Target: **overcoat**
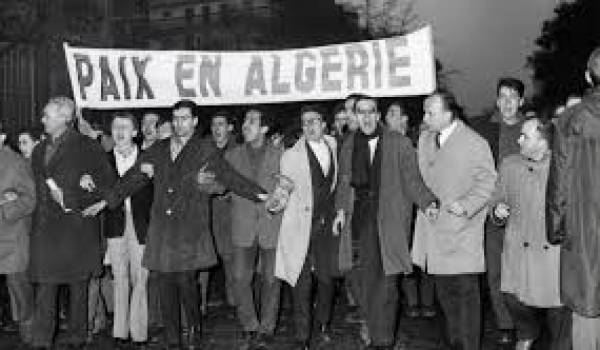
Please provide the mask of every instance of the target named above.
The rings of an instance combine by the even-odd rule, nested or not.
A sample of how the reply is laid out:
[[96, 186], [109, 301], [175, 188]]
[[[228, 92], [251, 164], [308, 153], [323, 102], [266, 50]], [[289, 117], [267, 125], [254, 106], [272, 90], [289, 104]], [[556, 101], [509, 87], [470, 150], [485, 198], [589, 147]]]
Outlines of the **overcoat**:
[[[419, 171], [415, 151], [409, 138], [398, 133], [384, 129], [380, 138], [378, 147], [382, 147], [381, 176], [377, 218], [383, 268], [386, 275], [412, 272], [412, 263], [409, 251], [409, 242], [413, 209], [413, 204], [423, 209], [436, 200], [435, 196], [425, 184]], [[336, 210], [345, 210], [345, 224], [340, 237], [340, 251], [339, 261], [341, 271], [352, 269], [352, 239], [350, 230], [354, 203], [354, 190], [351, 185], [352, 175], [352, 156], [355, 134], [350, 134], [345, 140], [342, 146], [339, 158], [339, 167], [338, 188], [336, 194]]]
[[0, 274], [9, 274], [26, 271], [29, 261], [29, 239], [31, 227], [31, 215], [35, 207], [35, 187], [29, 162], [6, 146], [0, 146], [0, 203], [4, 194], [8, 192], [13, 192], [17, 194], [17, 199], [0, 204]]
[[174, 272], [195, 270], [209, 267], [217, 263], [217, 259], [210, 230], [209, 203], [213, 191], [209, 185], [197, 186], [197, 174], [201, 168], [215, 173], [217, 181], [234, 192], [255, 201], [259, 201], [256, 195], [265, 192], [262, 188], [237, 173], [216, 151], [216, 147], [210, 140], [194, 135], [187, 142], [175, 160], [171, 160], [170, 139], [159, 141], [139, 155], [136, 163], [119, 181], [115, 187], [106, 193], [106, 198], [111, 208], [117, 207], [121, 201], [143, 187], [150, 179], [141, 169], [142, 164], [152, 165], [153, 171], [154, 194], [143, 261], [144, 266], [150, 270], [165, 272]]
[[561, 247], [561, 300], [565, 306], [585, 317], [600, 317], [600, 150], [600, 88], [597, 87], [583, 98], [582, 102], [566, 110], [559, 118], [556, 129], [548, 187], [547, 207], [548, 233], [551, 242], [558, 236], [565, 236], [564, 242]]
[[[474, 131], [458, 119], [457, 126], [440, 149], [436, 149], [435, 132], [425, 130], [419, 139], [418, 148], [419, 168], [426, 183], [441, 202], [440, 212], [437, 220], [430, 220], [419, 212], [417, 216], [412, 254], [414, 262], [432, 274], [450, 274], [479, 273], [485, 271], [483, 240], [488, 201], [492, 198], [497, 176], [491, 151], [487, 142]], [[466, 215], [458, 216], [448, 212], [448, 205], [457, 202], [466, 210]]]
[[[292, 147], [284, 152], [281, 161], [281, 173], [291, 179], [295, 185], [283, 214], [277, 245], [275, 267], [275, 276], [287, 282], [294, 287], [304, 264], [309, 248], [313, 210], [313, 191], [306, 139], [302, 136]], [[339, 240], [334, 237], [330, 227], [328, 239], [319, 241], [321, 245], [313, 247], [318, 267], [330, 276], [337, 267], [338, 263], [337, 255]], [[333, 181], [330, 188], [331, 193], [335, 190], [338, 170], [336, 140], [330, 136], [325, 136], [325, 141], [328, 145], [333, 156], [331, 165], [334, 172]], [[331, 255], [328, 260], [327, 255]]]
[[[61, 137], [56, 150], [46, 163], [47, 144], [52, 141], [48, 138], [37, 145], [32, 153], [32, 162], [37, 198], [30, 244], [30, 273], [34, 282], [67, 283], [87, 278], [92, 273], [100, 268], [102, 259], [100, 247], [100, 219], [96, 217], [83, 217], [81, 211], [101, 198], [98, 192], [90, 193], [80, 187], [80, 179], [85, 174], [91, 175], [99, 188], [108, 188], [114, 183], [115, 177], [102, 148], [96, 141], [69, 128]], [[63, 189], [65, 210], [52, 199], [49, 188], [46, 182], [49, 178], [53, 179], [59, 188]]]

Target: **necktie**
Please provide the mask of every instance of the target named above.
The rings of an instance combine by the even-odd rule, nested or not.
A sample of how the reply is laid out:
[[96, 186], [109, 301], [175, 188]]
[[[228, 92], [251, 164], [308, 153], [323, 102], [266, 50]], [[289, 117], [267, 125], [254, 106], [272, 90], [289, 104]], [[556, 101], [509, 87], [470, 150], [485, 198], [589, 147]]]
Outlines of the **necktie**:
[[435, 135], [435, 142], [436, 150], [439, 150], [441, 146], [440, 138], [441, 134], [442, 133], [438, 132]]

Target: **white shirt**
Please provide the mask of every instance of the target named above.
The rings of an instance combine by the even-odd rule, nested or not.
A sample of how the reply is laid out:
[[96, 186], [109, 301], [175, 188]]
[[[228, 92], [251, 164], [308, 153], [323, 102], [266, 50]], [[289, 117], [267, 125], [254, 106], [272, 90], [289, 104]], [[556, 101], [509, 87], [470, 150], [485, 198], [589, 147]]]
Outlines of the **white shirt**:
[[446, 142], [449, 137], [456, 128], [458, 124], [456, 120], [444, 129], [440, 131], [439, 138], [439, 142], [441, 147], [445, 142]]
[[330, 150], [328, 146], [324, 140], [318, 142], [312, 141], [308, 141], [309, 146], [315, 155], [321, 167], [323, 174], [327, 175], [329, 171], [331, 164], [331, 157]]
[[[133, 150], [125, 156], [119, 152], [115, 148], [113, 151], [115, 158], [117, 171], [119, 176], [123, 176], [135, 163], [137, 159], [138, 154], [138, 150], [137, 146], [133, 146]], [[125, 198], [125, 208], [127, 212], [131, 212], [131, 204], [130, 197]]]
[[368, 141], [369, 145], [370, 153], [370, 162], [372, 163], [375, 153], [378, 144], [379, 136]]

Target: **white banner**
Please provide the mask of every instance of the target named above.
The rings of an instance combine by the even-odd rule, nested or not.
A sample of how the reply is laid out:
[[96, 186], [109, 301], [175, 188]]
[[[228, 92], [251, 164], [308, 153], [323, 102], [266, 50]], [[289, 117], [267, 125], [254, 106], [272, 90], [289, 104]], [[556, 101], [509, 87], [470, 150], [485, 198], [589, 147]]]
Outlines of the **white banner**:
[[384, 39], [300, 49], [273, 51], [160, 51], [73, 47], [64, 43], [64, 48], [71, 82], [76, 102], [79, 107], [104, 109], [146, 107], [167, 107], [182, 99], [190, 99], [201, 105], [272, 103], [293, 101], [341, 99], [352, 93], [362, 93], [378, 97], [430, 94], [435, 88], [435, 69], [431, 27], [426, 27], [408, 35]]

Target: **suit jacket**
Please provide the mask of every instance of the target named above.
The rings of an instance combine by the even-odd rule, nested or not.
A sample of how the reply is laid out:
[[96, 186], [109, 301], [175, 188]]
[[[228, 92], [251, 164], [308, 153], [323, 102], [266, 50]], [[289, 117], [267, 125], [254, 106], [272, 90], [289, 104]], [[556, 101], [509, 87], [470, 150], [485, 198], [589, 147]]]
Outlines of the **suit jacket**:
[[[415, 235], [412, 254], [415, 263], [433, 274], [447, 274], [476, 273], [485, 271], [483, 245], [484, 224], [487, 212], [486, 206], [495, 188], [496, 174], [493, 158], [489, 146], [485, 140], [461, 121], [457, 120], [458, 125], [440, 149], [436, 149], [435, 141], [436, 133], [426, 130], [420, 137], [418, 146], [419, 168], [426, 183], [441, 201], [441, 208], [438, 219], [431, 221], [418, 212], [415, 228]], [[459, 217], [447, 212], [447, 206], [456, 201], [466, 209], [466, 216]]]
[[[45, 161], [48, 139], [43, 141], [35, 147], [32, 156], [32, 163], [37, 197], [37, 201], [33, 219], [33, 227], [31, 238], [30, 274], [33, 280], [40, 282], [66, 283], [86, 278], [101, 266], [100, 235], [100, 222], [98, 217], [82, 217], [81, 210], [101, 199], [98, 192], [90, 193], [82, 189], [79, 185], [81, 175], [90, 174], [99, 188], [108, 188], [114, 183], [115, 177], [106, 158], [103, 150], [97, 142], [72, 130], [67, 130], [63, 140], [47, 163]], [[73, 211], [67, 213], [52, 199], [46, 181], [51, 177], [63, 191], [65, 207]]]
[[[384, 129], [378, 145], [381, 149], [381, 176], [377, 220], [383, 267], [386, 275], [412, 272], [412, 263], [409, 251], [409, 242], [411, 231], [412, 212], [414, 204], [423, 209], [436, 200], [435, 196], [425, 184], [418, 169], [416, 153], [409, 138], [398, 133]], [[336, 195], [336, 210], [345, 210], [346, 220], [340, 243], [340, 270], [349, 270], [352, 266], [352, 240], [350, 231], [354, 202], [354, 190], [350, 185], [352, 178], [352, 156], [355, 134], [350, 134], [342, 146], [339, 158], [339, 170], [338, 187]]]
[[[281, 158], [281, 173], [291, 178], [295, 185], [294, 190], [291, 194], [286, 208], [283, 213], [276, 251], [275, 276], [295, 286], [305, 261], [309, 247], [313, 212], [313, 191], [306, 139], [302, 136], [292, 148], [285, 151]], [[335, 139], [330, 136], [325, 136], [325, 140], [329, 146], [333, 157], [331, 164], [334, 175], [331, 187], [331, 193], [335, 190], [338, 171], [337, 156], [337, 147]], [[331, 246], [314, 247], [328, 251], [330, 254], [338, 250]], [[330, 229], [328, 234], [332, 235]]]
[[[272, 249], [276, 247], [277, 239], [281, 221], [281, 214], [272, 215], [266, 211], [263, 204], [254, 202], [240, 196], [234, 195], [232, 199], [231, 217], [232, 221], [232, 237], [233, 245], [239, 247], [250, 247], [257, 243], [263, 248]], [[280, 171], [280, 160], [282, 153], [282, 148], [267, 143], [264, 147], [266, 147], [262, 161], [258, 166], [258, 171], [256, 175], [252, 174], [252, 166], [248, 148], [249, 144], [242, 144], [235, 147], [230, 151], [226, 152], [225, 159], [230, 162], [234, 169], [244, 176], [256, 182], [270, 193], [275, 189], [277, 182], [276, 176]]]
[[173, 272], [194, 270], [209, 267], [216, 264], [217, 260], [209, 225], [209, 203], [215, 187], [206, 185], [197, 186], [197, 173], [203, 167], [216, 174], [217, 181], [234, 192], [252, 200], [258, 201], [256, 194], [265, 192], [262, 188], [240, 175], [220, 156], [216, 153], [216, 148], [211, 141], [194, 135], [184, 146], [174, 162], [171, 157], [170, 139], [159, 141], [140, 155], [136, 164], [118, 182], [116, 186], [106, 192], [106, 198], [111, 208], [116, 208], [126, 198], [145, 186], [150, 180], [141, 170], [141, 165], [145, 163], [152, 165], [154, 169], [154, 195], [143, 262], [146, 268], [163, 272]]
[[0, 190], [0, 202], [2, 202], [5, 192], [13, 192], [17, 193], [17, 199], [0, 205], [0, 274], [8, 274], [25, 271], [29, 262], [29, 239], [31, 227], [31, 215], [35, 207], [35, 187], [30, 166], [26, 160], [6, 146], [0, 146]]
[[[137, 239], [140, 244], [145, 244], [150, 217], [153, 194], [153, 184], [149, 183], [142, 189], [134, 194], [130, 197], [133, 222]], [[104, 216], [104, 234], [106, 238], [122, 237], [125, 230], [125, 203], [123, 202], [116, 208], [107, 210]], [[107, 156], [116, 177], [120, 178], [116, 164], [116, 159], [113, 151], [109, 151]]]

